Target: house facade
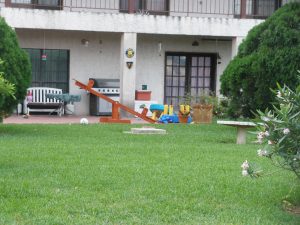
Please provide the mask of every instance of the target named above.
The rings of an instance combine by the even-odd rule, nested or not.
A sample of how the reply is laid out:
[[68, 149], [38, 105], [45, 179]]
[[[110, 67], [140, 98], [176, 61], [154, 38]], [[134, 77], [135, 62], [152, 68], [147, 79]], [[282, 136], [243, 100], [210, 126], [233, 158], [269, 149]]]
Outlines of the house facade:
[[196, 95], [205, 91], [211, 91], [218, 94], [220, 87], [220, 76], [237, 51], [239, 45], [250, 29], [262, 22], [277, 9], [290, 1], [285, 0], [159, 0], [0, 0], [0, 16], [5, 18], [8, 24], [15, 29], [19, 40], [20, 46], [28, 52], [32, 65], [32, 86], [62, 88], [65, 93], [81, 95], [81, 102], [75, 104], [75, 114], [82, 115], [89, 115], [89, 95], [74, 84], [74, 79], [87, 83], [90, 78], [99, 79], [120, 79], [120, 102], [134, 109], [135, 99], [135, 91], [146, 85], [151, 92], [151, 100], [164, 104], [170, 104], [177, 105], [186, 92]]

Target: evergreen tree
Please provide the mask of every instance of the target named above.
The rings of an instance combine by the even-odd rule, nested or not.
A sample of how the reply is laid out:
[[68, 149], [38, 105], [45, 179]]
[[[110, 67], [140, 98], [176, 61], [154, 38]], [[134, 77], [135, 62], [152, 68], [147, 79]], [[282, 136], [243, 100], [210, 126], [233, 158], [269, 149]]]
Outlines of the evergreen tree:
[[274, 97], [269, 89], [275, 89], [278, 83], [287, 85], [293, 89], [297, 86], [297, 72], [300, 68], [300, 3], [291, 3], [284, 6], [278, 10], [270, 17], [266, 21], [255, 27], [249, 32], [247, 37], [239, 47], [238, 54], [229, 64], [225, 70], [221, 78], [221, 93], [230, 98], [229, 111], [229, 115], [233, 117], [240, 117], [238, 116], [250, 117], [254, 116], [252, 112], [256, 112], [256, 109], [264, 110], [269, 107], [274, 100]]
[[5, 80], [14, 85], [15, 88], [14, 97], [12, 95], [8, 95], [0, 94], [0, 119], [11, 113], [15, 109], [17, 104], [23, 100], [26, 94], [26, 89], [30, 86], [31, 71], [31, 67], [30, 62], [27, 55], [19, 46], [16, 35], [15, 31], [7, 25], [4, 19], [0, 17], [0, 58], [3, 62], [0, 66], [0, 70], [3, 74]]

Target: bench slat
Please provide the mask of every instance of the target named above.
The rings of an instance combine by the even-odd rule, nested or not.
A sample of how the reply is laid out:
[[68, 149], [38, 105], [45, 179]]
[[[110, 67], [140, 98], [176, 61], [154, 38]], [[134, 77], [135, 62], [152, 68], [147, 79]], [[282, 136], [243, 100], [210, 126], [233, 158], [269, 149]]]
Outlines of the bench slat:
[[[43, 87], [32, 87], [27, 89], [27, 93], [29, 90], [32, 94], [32, 102], [28, 104], [28, 108], [27, 106], [27, 102], [26, 98], [24, 101], [24, 105], [25, 113], [29, 111], [43, 112], [47, 111], [47, 110], [51, 112], [51, 109], [53, 112], [53, 106], [57, 105], [61, 105], [60, 110], [59, 108], [58, 113], [64, 112], [62, 108], [63, 104], [64, 103], [57, 99], [50, 99], [45, 96], [48, 94], [62, 94], [62, 89], [51, 88]], [[35, 108], [34, 104], [43, 104], [47, 107], [48, 104], [49, 108], [50, 109], [45, 108], [41, 109], [37, 108]]]

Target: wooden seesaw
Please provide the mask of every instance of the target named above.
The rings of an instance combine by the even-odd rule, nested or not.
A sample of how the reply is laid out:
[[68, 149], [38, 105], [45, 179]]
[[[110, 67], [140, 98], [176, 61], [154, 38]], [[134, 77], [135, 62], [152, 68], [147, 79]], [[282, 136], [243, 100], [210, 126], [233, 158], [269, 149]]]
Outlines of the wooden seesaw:
[[121, 119], [120, 116], [119, 109], [121, 109], [144, 120], [150, 123], [155, 123], [156, 121], [146, 116], [148, 109], [146, 108], [143, 109], [142, 113], [139, 113], [122, 104], [117, 101], [115, 101], [108, 97], [92, 89], [94, 84], [94, 80], [89, 80], [88, 84], [86, 85], [76, 80], [75, 81], [75, 85], [76, 85], [85, 90], [98, 97], [103, 99], [112, 104], [112, 117], [100, 117], [100, 118], [99, 122], [106, 123], [131, 123], [131, 120], [125, 119]]

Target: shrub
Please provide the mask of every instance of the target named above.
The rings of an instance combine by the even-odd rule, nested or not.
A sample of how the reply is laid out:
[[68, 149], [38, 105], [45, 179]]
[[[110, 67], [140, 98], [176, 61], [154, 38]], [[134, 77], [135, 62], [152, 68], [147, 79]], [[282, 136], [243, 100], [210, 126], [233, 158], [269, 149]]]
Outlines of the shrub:
[[[8, 96], [9, 95], [13, 97], [14, 99], [14, 95], [15, 89], [14, 85], [8, 82], [4, 77], [4, 73], [0, 71], [0, 95]], [[3, 62], [0, 58], [0, 66]], [[0, 117], [1, 119], [1, 115]]]
[[230, 98], [229, 113], [230, 117], [237, 117], [241, 116], [248, 117], [254, 117], [252, 113], [257, 109], [264, 110], [269, 107], [274, 100], [274, 97], [269, 88], [275, 89], [277, 83], [286, 84], [292, 88], [296, 88], [297, 78], [297, 70], [300, 64], [300, 3], [291, 3], [286, 5], [278, 10], [269, 18], [264, 22], [253, 28], [240, 46], [237, 56], [231, 61], [221, 77], [221, 93]]
[[[263, 149], [258, 150], [258, 154], [261, 156], [265, 156], [271, 159], [277, 165], [294, 172], [300, 180], [300, 84], [294, 92], [286, 85], [282, 88], [278, 85], [278, 89], [276, 100], [278, 107], [274, 105], [274, 110], [264, 112], [258, 111], [261, 121], [263, 125], [258, 135], [258, 141], [265, 144]], [[299, 77], [299, 85], [300, 83], [300, 75]]]
[[23, 100], [26, 94], [26, 89], [30, 86], [31, 70], [31, 66], [27, 55], [19, 46], [15, 32], [7, 25], [3, 18], [0, 18], [0, 57], [4, 62], [0, 65], [0, 69], [3, 73], [4, 79], [15, 86], [15, 92], [14, 94], [15, 98], [11, 95], [0, 95], [0, 117], [7, 114], [11, 113], [18, 103]]

